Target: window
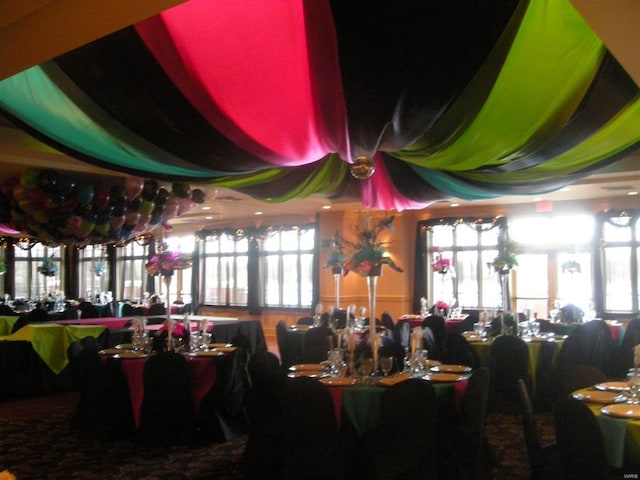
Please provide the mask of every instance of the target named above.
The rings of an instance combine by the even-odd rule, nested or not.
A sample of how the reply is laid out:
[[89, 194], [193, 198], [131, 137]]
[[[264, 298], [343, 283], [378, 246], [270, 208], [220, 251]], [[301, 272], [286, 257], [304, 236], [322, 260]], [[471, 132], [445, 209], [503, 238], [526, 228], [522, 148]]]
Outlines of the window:
[[[224, 306], [302, 308], [310, 308], [313, 303], [314, 293], [317, 287], [314, 281], [314, 264], [316, 257], [315, 227], [287, 227], [276, 231], [272, 228], [215, 232], [207, 233], [200, 246], [200, 281], [201, 303]], [[256, 272], [250, 276], [249, 271]]]
[[207, 304], [225, 306], [246, 306], [248, 301], [248, 250], [249, 240], [245, 237], [239, 237], [224, 233], [218, 236], [207, 237], [204, 241], [203, 264], [201, 290], [202, 302]]
[[146, 283], [147, 275], [145, 265], [148, 260], [148, 245], [140, 245], [133, 241], [122, 247], [117, 249], [116, 267], [117, 275], [117, 287], [116, 298], [124, 300], [125, 299], [135, 302], [142, 302], [145, 293], [149, 293], [146, 289]]
[[80, 296], [92, 301], [96, 300], [96, 296], [102, 293], [106, 293], [108, 286], [108, 264], [106, 256], [106, 246], [90, 245], [78, 251], [79, 267], [79, 292]]
[[261, 256], [261, 268], [264, 285], [263, 296], [264, 305], [272, 307], [286, 307], [311, 308], [313, 299], [313, 270], [315, 239], [315, 229], [302, 230], [296, 229], [277, 231], [264, 240]]
[[599, 225], [601, 236], [601, 256], [602, 282], [604, 295], [603, 308], [605, 312], [620, 313], [638, 312], [640, 301], [639, 295], [640, 255], [640, 214], [636, 212], [626, 213], [612, 212], [601, 216]]
[[62, 265], [61, 256], [63, 251], [61, 247], [47, 247], [37, 242], [29, 248], [25, 247], [21, 248], [20, 244], [14, 245], [15, 265], [15, 291], [14, 295], [15, 299], [40, 300], [50, 294], [54, 296], [59, 293], [63, 293], [62, 278]]
[[[457, 305], [463, 308], [486, 308], [490, 309], [501, 308], [501, 287], [493, 268], [487, 265], [497, 256], [498, 236], [500, 230], [506, 222], [504, 218], [495, 219], [440, 219], [422, 222], [419, 228], [425, 228], [425, 244], [427, 261], [425, 266], [427, 290], [427, 296], [431, 304], [442, 301], [449, 305]], [[441, 273], [431, 266], [439, 258], [451, 262], [451, 267]]]
[[[181, 301], [185, 304], [192, 304], [192, 288], [191, 284], [192, 276], [192, 268], [181, 269], [175, 271], [169, 289], [171, 302]], [[191, 236], [169, 237], [164, 240], [168, 247], [168, 250], [172, 252], [179, 252], [185, 256], [192, 257], [195, 249], [195, 238], [192, 234]], [[160, 275], [154, 278], [155, 284], [155, 291], [165, 293], [165, 288]]]

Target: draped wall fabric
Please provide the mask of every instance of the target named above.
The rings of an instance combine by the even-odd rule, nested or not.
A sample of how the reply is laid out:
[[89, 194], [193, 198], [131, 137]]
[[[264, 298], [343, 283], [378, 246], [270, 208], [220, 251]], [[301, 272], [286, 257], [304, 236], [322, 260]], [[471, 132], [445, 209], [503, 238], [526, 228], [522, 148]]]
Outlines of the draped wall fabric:
[[[334, 198], [358, 190], [365, 208], [388, 210], [420, 209], [442, 198], [483, 199], [504, 195], [537, 194], [559, 189], [633, 152], [640, 144], [640, 90], [567, 0], [424, 1], [316, 0], [276, 0], [265, 2], [190, 0], [161, 14], [107, 36], [0, 82], [0, 109], [44, 142], [80, 160], [126, 173], [166, 180], [204, 181], [237, 190], [273, 203], [319, 194]], [[373, 177], [362, 181], [351, 177], [348, 166], [361, 156], [373, 157], [376, 167]]]

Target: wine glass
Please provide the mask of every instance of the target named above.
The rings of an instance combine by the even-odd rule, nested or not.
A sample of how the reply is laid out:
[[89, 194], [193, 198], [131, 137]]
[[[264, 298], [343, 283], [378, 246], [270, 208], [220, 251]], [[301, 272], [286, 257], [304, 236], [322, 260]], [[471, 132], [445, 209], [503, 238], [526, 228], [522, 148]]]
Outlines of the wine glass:
[[537, 336], [536, 337], [540, 334], [540, 323], [534, 320], [530, 322], [530, 325], [533, 336]]
[[373, 370], [373, 359], [371, 358], [362, 358], [360, 362], [360, 372], [364, 383], [368, 382], [368, 380]]
[[380, 359], [380, 367], [385, 377], [388, 376], [392, 368], [393, 364], [393, 357], [391, 356], [382, 356]]

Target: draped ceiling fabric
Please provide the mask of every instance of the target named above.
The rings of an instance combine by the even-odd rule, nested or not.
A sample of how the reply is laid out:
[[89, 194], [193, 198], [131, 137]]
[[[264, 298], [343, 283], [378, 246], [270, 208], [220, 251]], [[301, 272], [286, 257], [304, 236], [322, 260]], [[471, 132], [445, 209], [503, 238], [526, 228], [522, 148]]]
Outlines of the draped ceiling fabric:
[[[560, 188], [615, 162], [640, 146], [640, 90], [567, 0], [424, 1], [316, 0], [272, 0], [268, 2], [190, 0], [171, 9], [0, 81], [0, 108], [33, 135], [61, 151], [86, 162], [133, 175], [175, 181], [206, 182], [240, 191], [273, 203], [319, 194], [334, 198], [358, 189], [364, 208], [394, 210], [423, 208], [440, 199], [454, 197], [468, 200], [543, 193]], [[349, 166], [363, 156], [373, 158], [376, 167], [371, 179], [359, 180], [350, 175]]]

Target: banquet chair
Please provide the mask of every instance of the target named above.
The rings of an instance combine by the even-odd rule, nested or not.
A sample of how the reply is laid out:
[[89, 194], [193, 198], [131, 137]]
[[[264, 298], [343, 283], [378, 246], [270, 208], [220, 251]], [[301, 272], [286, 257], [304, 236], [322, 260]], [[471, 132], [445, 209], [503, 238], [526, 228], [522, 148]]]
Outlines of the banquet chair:
[[436, 342], [435, 337], [430, 327], [423, 327], [422, 338], [422, 348], [428, 351], [428, 358], [433, 359], [440, 359], [441, 355], [439, 354], [438, 349]]
[[474, 324], [479, 321], [479, 316], [480, 312], [477, 310], [467, 310], [462, 312], [467, 315], [468, 315], [462, 322], [454, 327], [453, 332], [461, 334], [466, 331], [474, 331]]
[[436, 348], [434, 352], [429, 354], [431, 358], [439, 360], [444, 348], [445, 337], [447, 333], [445, 320], [443, 317], [435, 315], [430, 315], [425, 318], [422, 323], [423, 328], [427, 327], [430, 328], [433, 334]]
[[0, 316], [15, 316], [15, 312], [14, 311], [9, 305], [3, 303], [1, 304], [0, 305]]
[[153, 316], [166, 315], [166, 308], [163, 304], [159, 303], [157, 303], [150, 306], [148, 312], [148, 316]]
[[128, 303], [123, 303], [120, 310], [120, 313], [122, 317], [134, 316], [135, 314], [135, 308], [132, 304]]
[[566, 397], [559, 400], [554, 404], [553, 413], [558, 450], [563, 477], [568, 480], [599, 479], [608, 479], [609, 472], [603, 436], [598, 421], [587, 405], [580, 401], [571, 397]]
[[360, 465], [366, 479], [407, 479], [438, 478], [437, 449], [438, 400], [432, 383], [419, 379], [412, 378], [389, 387], [382, 393], [380, 419], [374, 427], [364, 434]]
[[309, 329], [304, 335], [303, 344], [303, 363], [318, 363], [327, 360], [328, 356], [328, 351], [333, 348], [333, 331], [328, 327], [324, 326]]
[[249, 431], [246, 445], [241, 462], [245, 479], [249, 480], [267, 478], [280, 478], [284, 462], [284, 448], [282, 430], [282, 414], [280, 406], [280, 396], [286, 380], [286, 376], [282, 371], [278, 357], [271, 352], [261, 351], [252, 355], [249, 360], [247, 368], [251, 385], [245, 397], [244, 402], [249, 424]]
[[440, 360], [446, 364], [460, 364], [475, 368], [479, 366], [480, 361], [475, 351], [461, 334], [453, 333], [448, 333], [445, 339], [444, 348]]
[[12, 334], [16, 332], [21, 328], [28, 324], [29, 322], [29, 314], [27, 313], [22, 313], [12, 327], [11, 331], [11, 335]]
[[607, 363], [608, 353], [613, 343], [608, 325], [603, 320], [592, 320], [578, 326], [575, 332], [580, 338], [587, 357], [587, 364], [596, 367], [603, 371], [607, 371]]
[[607, 377], [604, 372], [597, 368], [590, 365], [581, 364], [583, 365], [576, 365], [562, 378], [560, 388], [560, 397], [568, 396], [573, 392], [579, 389], [589, 387], [606, 381]]
[[299, 317], [296, 323], [298, 325], [313, 325], [314, 323], [314, 318], [309, 316]]
[[490, 406], [492, 410], [507, 412], [519, 411], [519, 405], [520, 401], [517, 384], [518, 379], [523, 379], [531, 391], [532, 381], [529, 371], [529, 353], [527, 345], [521, 338], [509, 335], [504, 335], [495, 338], [491, 346], [491, 357], [492, 379]]
[[28, 313], [28, 323], [39, 323], [48, 322], [49, 318], [47, 311], [39, 307], [34, 309]]
[[566, 338], [561, 349], [558, 354], [556, 372], [557, 370], [558, 381], [560, 384], [565, 376], [575, 367], [579, 365], [588, 364], [587, 356], [580, 337], [574, 333]]
[[150, 356], [144, 365], [143, 376], [144, 396], [140, 412], [140, 437], [148, 443], [159, 445], [183, 444], [192, 442], [194, 433], [194, 423], [195, 419], [194, 406], [191, 394], [190, 376], [186, 358], [179, 354], [171, 352], [163, 352], [154, 356]]
[[537, 427], [533, 403], [529, 394], [528, 387], [522, 379], [518, 379], [518, 391], [520, 395], [522, 410], [522, 421], [524, 438], [529, 460], [531, 473], [529, 478], [532, 480], [560, 480], [561, 474], [558, 449], [556, 443], [543, 443], [540, 438]]
[[315, 379], [306, 377], [288, 379], [282, 391], [281, 400], [282, 416], [282, 430], [284, 451], [283, 479], [323, 480], [328, 479], [340, 480], [344, 477], [342, 459], [338, 433], [332, 398], [327, 387]]
[[82, 318], [99, 318], [100, 314], [98, 308], [94, 305], [88, 302], [83, 302], [78, 306], [78, 310], [82, 312]]
[[287, 331], [287, 326], [284, 320], [280, 320], [276, 325], [276, 338], [280, 357], [281, 367], [286, 373], [290, 366], [298, 362], [294, 357], [294, 352]]
[[626, 378], [629, 369], [634, 368], [633, 349], [640, 341], [640, 317], [634, 317], [628, 324], [625, 331], [624, 336], [620, 344], [614, 344], [609, 351], [606, 373], [608, 377], [621, 379]]
[[440, 468], [441, 477], [446, 478], [486, 479], [491, 477], [491, 469], [495, 464], [495, 459], [485, 434], [485, 423], [490, 383], [490, 370], [486, 367], [479, 367], [470, 377], [461, 403], [457, 418], [442, 423], [442, 440], [447, 453], [441, 457]]

